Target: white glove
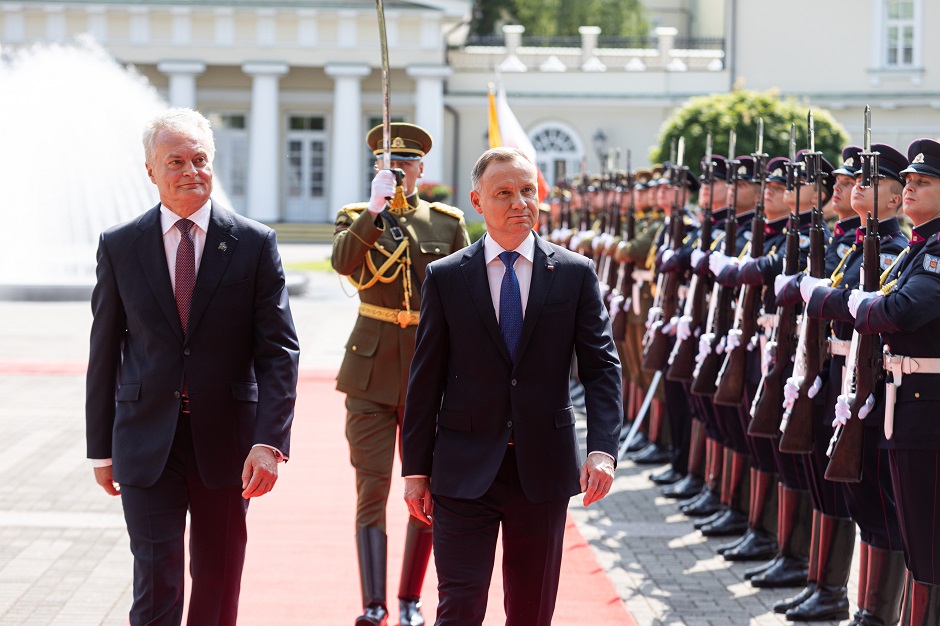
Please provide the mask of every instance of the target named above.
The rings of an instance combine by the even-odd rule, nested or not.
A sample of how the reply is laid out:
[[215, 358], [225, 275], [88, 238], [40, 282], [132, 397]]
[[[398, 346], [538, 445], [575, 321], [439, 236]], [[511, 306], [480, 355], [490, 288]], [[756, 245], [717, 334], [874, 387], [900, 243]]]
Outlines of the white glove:
[[657, 320], [661, 316], [663, 311], [661, 307], [651, 307], [648, 313], [648, 317], [646, 323], [646, 328], [650, 328]]
[[665, 264], [675, 253], [675, 251], [671, 249], [667, 249], [662, 252], [661, 259], [662, 264]]
[[696, 248], [692, 250], [691, 255], [691, 262], [693, 268], [697, 267], [703, 257], [705, 257], [707, 253], [700, 250]]
[[838, 396], [836, 405], [835, 406], [835, 418], [832, 423], [832, 427], [834, 428], [845, 425], [851, 416], [851, 410], [849, 400], [846, 395], [843, 394]]
[[689, 338], [692, 334], [691, 324], [692, 320], [691, 316], [681, 316], [678, 321], [676, 334], [679, 341], [684, 341]]
[[774, 282], [774, 293], [777, 298], [780, 294], [785, 287], [794, 277], [793, 275], [780, 274], [775, 277]]
[[602, 247], [606, 247], [608, 240], [609, 235], [605, 233], [600, 233], [599, 235], [595, 236], [591, 243], [592, 250], [596, 251]]
[[809, 399], [815, 398], [822, 386], [822, 382], [821, 378], [817, 375], [813, 383], [807, 391], [807, 395]]
[[715, 346], [715, 350], [717, 354], [723, 354], [725, 350], [726, 344], [726, 337], [721, 337]]
[[864, 405], [860, 408], [859, 413], [859, 419], [864, 420], [871, 411], [874, 405], [875, 400], [873, 394], [870, 394]]
[[827, 286], [831, 285], [831, 280], [828, 278], [815, 278], [805, 275], [800, 284], [800, 291], [802, 298], [805, 303], [808, 303], [814, 290], [820, 286]]
[[679, 318], [674, 316], [667, 323], [663, 325], [660, 332], [665, 335], [670, 334], [677, 324], [678, 324]]
[[711, 273], [717, 278], [725, 268], [731, 265], [737, 265], [737, 259], [733, 257], [730, 257], [718, 252], [712, 252], [709, 256], [708, 262]]
[[728, 333], [724, 340], [725, 348], [729, 353], [731, 352], [739, 346], [740, 346], [740, 340], [742, 333], [740, 330], [731, 329]]
[[789, 410], [793, 405], [799, 396], [799, 391], [801, 382], [799, 378], [792, 376], [787, 379], [783, 389], [784, 399], [783, 404], [784, 410]]
[[853, 318], [857, 316], [858, 309], [862, 302], [870, 298], [878, 297], [882, 294], [879, 291], [869, 292], [858, 289], [854, 289], [851, 293], [848, 302], [848, 306], [850, 313], [853, 317]]
[[368, 211], [373, 214], [377, 214], [384, 210], [388, 198], [393, 197], [396, 185], [396, 176], [389, 170], [379, 170], [371, 183], [371, 195], [368, 207]]
[[568, 245], [569, 250], [573, 251], [577, 251], [582, 238], [582, 235], [579, 233], [574, 233], [571, 238]]
[[702, 363], [711, 352], [711, 343], [714, 338], [714, 333], [703, 333], [699, 340], [699, 351], [695, 359], [697, 363]]

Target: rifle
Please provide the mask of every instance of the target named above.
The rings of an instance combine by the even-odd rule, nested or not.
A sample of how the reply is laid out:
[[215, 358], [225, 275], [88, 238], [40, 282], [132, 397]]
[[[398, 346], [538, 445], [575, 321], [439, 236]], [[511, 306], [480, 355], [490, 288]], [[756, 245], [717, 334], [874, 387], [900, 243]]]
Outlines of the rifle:
[[[615, 341], [623, 341], [626, 337], [626, 323], [628, 311], [632, 305], [633, 277], [632, 275], [633, 263], [626, 261], [621, 261], [618, 266], [616, 277], [616, 285], [611, 303], [611, 315], [612, 335]], [[635, 236], [635, 202], [633, 174], [631, 168], [631, 153], [628, 149], [625, 182], [629, 200], [626, 214], [623, 218], [624, 226], [622, 241], [627, 242], [632, 242]]]
[[[779, 437], [779, 430], [783, 415], [783, 386], [786, 380], [786, 373], [795, 350], [793, 338], [796, 325], [797, 305], [778, 306], [771, 338], [767, 346], [774, 356], [769, 370], [761, 382], [751, 408], [752, 419], [748, 428], [748, 435], [769, 438]], [[796, 196], [795, 212], [790, 211], [785, 250], [784, 275], [795, 275], [799, 270], [799, 199], [801, 183], [801, 163], [796, 161], [795, 140], [795, 124], [791, 124], [790, 145], [790, 158], [787, 164], [787, 190], [795, 190]], [[765, 288], [773, 289], [773, 284]]]
[[615, 239], [621, 236], [621, 213], [620, 206], [622, 202], [623, 188], [617, 171], [619, 167], [620, 149], [617, 148], [613, 167], [609, 172], [610, 179], [607, 195], [607, 226], [603, 240], [601, 255], [598, 262], [600, 287], [605, 296], [605, 302], [609, 306], [612, 299], [616, 294], [616, 274], [612, 271], [613, 257], [616, 251]]
[[[737, 406], [742, 402], [744, 388], [748, 346], [757, 331], [757, 322], [762, 292], [762, 285], [745, 285], [739, 294], [733, 326], [728, 335], [737, 334], [739, 338], [738, 344], [730, 350], [726, 350], [725, 357], [717, 377], [715, 393], [713, 397], [714, 404]], [[763, 199], [766, 181], [766, 172], [765, 163], [768, 155], [763, 152], [763, 121], [760, 117], [756, 152], [751, 155], [754, 159], [754, 169], [752, 180], [759, 180], [760, 190], [751, 224], [750, 256], [755, 259], [763, 255], [765, 231], [764, 203]]]
[[[682, 273], [677, 272], [659, 275], [662, 280], [661, 315], [651, 326], [645, 342], [642, 367], [646, 371], [662, 370], [667, 363], [670, 352], [670, 336], [662, 330], [676, 313], [678, 308], [678, 292], [682, 279]], [[672, 207], [670, 223], [670, 233], [671, 249], [678, 253], [682, 245], [684, 233], [684, 221], [683, 217], [685, 202], [687, 180], [686, 175], [687, 168], [682, 165], [684, 146], [684, 138], [679, 138], [679, 146], [678, 159], [672, 171], [675, 194]]]
[[[825, 475], [825, 479], [842, 482], [861, 482], [862, 472], [864, 424], [858, 417], [859, 412], [873, 392], [881, 371], [881, 345], [877, 335], [860, 334], [854, 330], [847, 360], [842, 393], [850, 398], [851, 415], [845, 425], [838, 425], [831, 439], [827, 455], [830, 459]], [[869, 292], [879, 289], [880, 275], [880, 238], [878, 232], [878, 182], [881, 177], [878, 170], [879, 153], [871, 151], [871, 138], [870, 107], [866, 106], [865, 115], [865, 135], [864, 150], [860, 155], [862, 163], [861, 182], [862, 187], [873, 185], [873, 213], [868, 214], [863, 249], [862, 288]]]
[[[812, 453], [814, 436], [814, 399], [809, 396], [809, 392], [823, 368], [827, 355], [826, 321], [810, 317], [805, 309], [800, 323], [800, 344], [797, 349], [794, 372], [800, 384], [799, 395], [792, 405], [785, 411], [781, 424], [782, 434], [779, 443], [779, 451], [796, 454]], [[822, 153], [815, 150], [815, 140], [813, 114], [810, 109], [808, 117], [809, 150], [804, 156], [807, 184], [815, 184], [816, 202], [812, 212], [812, 224], [810, 232], [809, 263], [809, 275], [814, 278], [825, 277], [825, 236], [822, 213], [822, 190], [824, 173], [821, 168]]]
[[[734, 287], [721, 285], [716, 281], [713, 287], [705, 333], [701, 338], [710, 343], [710, 350], [703, 360], [697, 363], [693, 374], [692, 393], [699, 395], [712, 396], [716, 390], [716, 381], [723, 357], [717, 351], [717, 347], [730, 329], [732, 305], [734, 297]], [[727, 162], [727, 181], [732, 189], [732, 196], [725, 223], [724, 240], [724, 255], [731, 257], [737, 257], [736, 239], [737, 171], [740, 162], [735, 158], [736, 133], [733, 129], [730, 134]]]
[[[695, 359], [698, 349], [698, 333], [693, 333], [683, 341], [677, 340], [668, 359], [669, 367], [665, 375], [668, 380], [691, 381], [694, 373]], [[699, 250], [706, 253], [710, 250], [712, 243], [712, 208], [714, 201], [714, 163], [712, 157], [712, 138], [710, 132], [707, 136], [704, 179], [709, 186], [709, 202], [703, 211]], [[690, 320], [698, 328], [706, 306], [708, 283], [706, 278], [693, 272], [684, 306], [683, 317]]]

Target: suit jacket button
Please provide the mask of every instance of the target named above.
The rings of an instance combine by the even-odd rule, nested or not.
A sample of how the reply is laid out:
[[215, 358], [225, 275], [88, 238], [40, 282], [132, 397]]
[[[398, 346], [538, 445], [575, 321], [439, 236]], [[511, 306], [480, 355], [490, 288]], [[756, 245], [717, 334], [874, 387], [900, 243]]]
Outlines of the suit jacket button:
[[511, 381], [511, 385], [515, 387], [516, 385], [517, 387], [517, 379], [512, 379]]
[[510, 420], [508, 421], [507, 422], [507, 427], [511, 428], [512, 426], [512, 421]]
[[190, 347], [189, 349], [188, 347], [184, 349], [183, 353], [185, 356], [189, 356], [191, 352]]
[[178, 391], [174, 391], [173, 395], [175, 399], [179, 399], [181, 396], [180, 392]]

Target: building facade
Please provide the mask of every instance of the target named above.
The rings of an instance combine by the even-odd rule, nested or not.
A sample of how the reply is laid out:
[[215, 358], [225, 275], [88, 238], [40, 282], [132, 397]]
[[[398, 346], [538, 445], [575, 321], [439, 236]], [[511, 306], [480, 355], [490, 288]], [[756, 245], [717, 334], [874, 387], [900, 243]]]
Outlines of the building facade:
[[[634, 165], [644, 164], [663, 121], [690, 96], [729, 90], [737, 82], [754, 89], [776, 88], [812, 106], [829, 108], [858, 142], [865, 103], [873, 106], [874, 138], [903, 148], [915, 137], [940, 135], [940, 42], [925, 36], [930, 24], [940, 24], [940, 7], [922, 0], [859, 0], [851, 5], [794, 0], [785, 6], [763, 0], [650, 0], [646, 5], [655, 30], [647, 39], [611, 39], [598, 28], [584, 26], [578, 39], [550, 42], [528, 38], [520, 27], [506, 26], [500, 38], [477, 41], [466, 38], [472, 0], [385, 0], [393, 120], [422, 124], [435, 139], [435, 147], [425, 160], [425, 181], [443, 182], [456, 188], [454, 203], [469, 210], [469, 168], [487, 144], [487, 85], [498, 78], [505, 86], [512, 109], [538, 149], [540, 165], [550, 180], [562, 166], [569, 174], [583, 166], [598, 172], [601, 147], [631, 149]], [[331, 222], [339, 206], [366, 197], [372, 162], [363, 138], [368, 128], [382, 120], [382, 80], [375, 4], [371, 0], [293, 1], [240, 0], [208, 3], [156, 0], [144, 2], [0, 1], [0, 45], [13, 46], [67, 41], [87, 32], [121, 63], [132, 64], [174, 105], [198, 108], [213, 120], [219, 146], [216, 169], [236, 210], [264, 222]]]

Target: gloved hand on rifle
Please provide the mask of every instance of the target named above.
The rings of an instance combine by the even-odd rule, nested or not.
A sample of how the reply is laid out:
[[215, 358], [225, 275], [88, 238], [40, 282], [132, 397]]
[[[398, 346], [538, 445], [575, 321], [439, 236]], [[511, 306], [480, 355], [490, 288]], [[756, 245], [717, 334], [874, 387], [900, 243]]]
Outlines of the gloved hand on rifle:
[[674, 316], [663, 325], [660, 332], [665, 335], [670, 334], [676, 327], [680, 318]]
[[[838, 396], [835, 408], [835, 418], [832, 423], [833, 429], [839, 425], [843, 426], [847, 423], [851, 416], [851, 405], [849, 397], [845, 393]], [[859, 410], [859, 419], [865, 419], [872, 409], [875, 401], [874, 396], [870, 394], [864, 405]]]
[[704, 252], [697, 248], [691, 251], [691, 264], [694, 270], [697, 272], [699, 268], [699, 264], [709, 253]]
[[858, 309], [862, 302], [868, 299], [882, 296], [881, 291], [868, 292], [860, 289], [853, 289], [849, 297], [848, 304], [849, 311], [853, 318], [857, 316]]
[[742, 331], [735, 329], [730, 329], [724, 340], [724, 348], [727, 352], [731, 352], [740, 346]]
[[699, 340], [699, 351], [695, 358], [696, 363], [700, 363], [704, 361], [707, 356], [711, 353], [711, 343], [714, 339], [714, 333], [704, 333]]
[[379, 170], [376, 174], [371, 184], [371, 192], [368, 210], [371, 214], [375, 215], [383, 211], [387, 203], [387, 199], [394, 196], [396, 185], [396, 178], [394, 174], [391, 170]]
[[651, 307], [648, 312], [648, 317], [645, 325], [647, 329], [651, 328], [652, 326], [663, 313], [662, 307]]
[[691, 316], [682, 315], [678, 320], [676, 334], [678, 341], [686, 341], [692, 334], [691, 324], [692, 320]]
[[722, 253], [716, 252], [710, 252], [708, 260], [710, 272], [716, 277], [719, 277], [722, 272], [728, 267], [732, 265], [737, 265], [738, 261], [736, 257], [730, 257]]
[[816, 278], [809, 276], [804, 276], [800, 283], [800, 293], [804, 303], [809, 303], [813, 291], [818, 287], [823, 286], [827, 287], [831, 285], [831, 280], [828, 278]]
[[[794, 375], [788, 378], [783, 390], [784, 396], [783, 408], [788, 411], [798, 399], [802, 380]], [[808, 390], [807, 397], [811, 399], [817, 395], [822, 385], [822, 381], [820, 377], [816, 376], [815, 380]]]

